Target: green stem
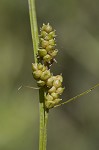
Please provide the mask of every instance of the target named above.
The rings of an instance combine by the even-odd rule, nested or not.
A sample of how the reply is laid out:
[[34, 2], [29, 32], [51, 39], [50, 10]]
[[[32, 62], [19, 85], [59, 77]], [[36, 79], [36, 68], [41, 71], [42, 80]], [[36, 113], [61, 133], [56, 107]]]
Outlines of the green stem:
[[47, 129], [48, 117], [49, 110], [47, 108], [45, 111], [45, 117], [44, 130], [44, 136], [43, 147], [44, 149], [42, 150], [46, 150], [47, 144]]
[[96, 84], [96, 85], [87, 90], [82, 93], [77, 95], [78, 96], [73, 96], [75, 97], [71, 98], [68, 100], [55, 106], [54, 108], [57, 107], [61, 106], [75, 100], [80, 97], [85, 95], [89, 93], [97, 87], [99, 86], [99, 84]]
[[38, 48], [39, 43], [38, 30], [37, 22], [36, 13], [35, 4], [35, 0], [28, 0], [29, 6], [30, 21], [31, 27], [31, 31], [33, 44], [34, 52], [33, 50], [34, 53], [34, 57], [36, 63], [37, 61], [37, 54], [38, 50], [39, 46]]
[[40, 123], [39, 136], [39, 150], [45, 150], [43, 148], [44, 134], [44, 129], [45, 117], [44, 104], [44, 90], [42, 87], [39, 91], [40, 101], [39, 105], [40, 117]]
[[[36, 63], [37, 61], [37, 54], [39, 47], [38, 48], [39, 42], [38, 31], [37, 22], [36, 13], [35, 4], [35, 0], [28, 0], [29, 6], [30, 21], [31, 27], [31, 31], [33, 44], [34, 52], [34, 57]], [[45, 135], [44, 137], [45, 131], [44, 133], [45, 129], [45, 119], [46, 117], [44, 105], [44, 90], [42, 87], [39, 91], [39, 104], [40, 118], [40, 122], [39, 137], [39, 150], [43, 150], [47, 149], [43, 146], [46, 146], [45, 142], [46, 142], [44, 139]]]

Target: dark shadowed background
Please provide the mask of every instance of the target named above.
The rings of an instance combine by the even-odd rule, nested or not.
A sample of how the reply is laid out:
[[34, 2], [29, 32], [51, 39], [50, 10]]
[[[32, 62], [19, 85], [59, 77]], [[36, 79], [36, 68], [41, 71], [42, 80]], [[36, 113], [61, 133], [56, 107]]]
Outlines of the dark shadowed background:
[[[33, 78], [32, 75], [31, 63], [34, 62], [33, 56], [31, 34], [29, 21], [28, 6], [28, 0], [0, 0], [0, 150], [38, 150], [39, 119], [38, 98], [38, 91], [32, 89], [24, 88], [19, 91], [17, 89], [22, 85], [36, 86], [36, 83]], [[37, 5], [37, 15], [39, 28], [44, 23], [49, 23], [56, 29], [57, 37], [57, 47], [59, 51], [57, 58], [58, 63], [53, 65], [52, 69], [54, 74], [58, 74], [62, 73], [64, 78], [64, 85], [66, 89], [63, 95], [63, 102], [70, 98], [86, 90], [99, 82], [99, 1], [97, 0], [37, 0], [36, 7]], [[99, 150], [99, 87], [97, 89], [77, 100], [61, 107], [54, 109], [50, 111], [48, 126], [48, 150]]]

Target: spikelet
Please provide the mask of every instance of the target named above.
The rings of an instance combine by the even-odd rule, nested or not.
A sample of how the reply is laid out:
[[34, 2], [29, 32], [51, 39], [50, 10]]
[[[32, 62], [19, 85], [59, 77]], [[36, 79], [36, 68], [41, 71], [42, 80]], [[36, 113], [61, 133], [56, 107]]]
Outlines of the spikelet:
[[33, 72], [32, 73], [35, 80], [37, 80], [37, 85], [40, 87], [45, 86], [46, 83], [49, 78], [50, 78], [51, 74], [50, 70], [48, 70], [48, 68], [40, 63], [36, 64], [38, 63], [32, 63], [32, 68]]
[[64, 89], [63, 87], [62, 89], [62, 85], [63, 79], [62, 75], [58, 75], [56, 76], [52, 76], [47, 80], [46, 84], [48, 88], [48, 90], [45, 95], [45, 106], [49, 109], [53, 107], [59, 103], [62, 99], [59, 98], [62, 93], [63, 93]]
[[58, 51], [55, 47], [56, 46], [56, 42], [55, 37], [56, 37], [55, 30], [53, 30], [51, 26], [50, 27], [49, 22], [47, 25], [43, 24], [43, 25], [40, 31], [41, 31], [40, 34], [40, 43], [39, 47], [40, 47], [38, 51], [38, 57], [43, 61], [45, 65], [48, 64], [52, 64], [52, 61], [53, 63], [56, 55], [57, 55]]

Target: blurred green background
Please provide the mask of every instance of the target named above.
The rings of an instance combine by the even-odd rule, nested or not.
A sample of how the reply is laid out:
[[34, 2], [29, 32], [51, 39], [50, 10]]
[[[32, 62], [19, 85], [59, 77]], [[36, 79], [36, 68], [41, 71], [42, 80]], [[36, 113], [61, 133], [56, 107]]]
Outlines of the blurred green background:
[[[33, 56], [31, 34], [29, 21], [28, 6], [28, 0], [0, 0], [0, 150], [38, 150], [39, 119], [38, 98], [38, 91], [26, 88], [24, 88], [19, 91], [17, 90], [21, 85], [25, 85], [36, 86], [36, 82], [33, 80], [32, 76], [31, 63], [34, 62]], [[57, 58], [58, 63], [53, 65], [52, 69], [55, 74], [63, 73], [64, 81], [65, 91], [63, 95], [63, 102], [70, 98], [86, 90], [99, 82], [99, 1], [97, 0], [53, 0], [37, 0], [36, 2], [38, 22], [39, 27], [42, 26], [42, 23], [49, 23], [56, 29], [57, 37], [57, 47], [59, 51]], [[48, 150], [99, 150], [99, 87], [89, 94], [84, 96], [78, 100], [57, 108], [50, 111], [48, 127]]]

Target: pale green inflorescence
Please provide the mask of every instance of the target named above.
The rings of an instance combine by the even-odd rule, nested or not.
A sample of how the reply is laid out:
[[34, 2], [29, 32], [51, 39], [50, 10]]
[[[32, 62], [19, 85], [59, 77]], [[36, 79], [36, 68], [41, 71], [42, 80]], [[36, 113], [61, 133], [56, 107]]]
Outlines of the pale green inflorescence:
[[40, 31], [41, 32], [40, 35], [40, 43], [38, 53], [38, 57], [42, 60], [45, 65], [52, 64], [52, 62], [54, 61], [55, 55], [56, 57], [58, 50], [54, 47], [56, 46], [56, 42], [55, 37], [56, 37], [55, 30], [53, 30], [51, 26], [48, 24], [46, 26], [44, 23]]
[[39, 48], [37, 56], [38, 60], [38, 63], [32, 63], [33, 76], [37, 81], [37, 85], [40, 87], [45, 87], [46, 91], [45, 89], [45, 107], [49, 109], [52, 108], [59, 103], [62, 99], [59, 98], [62, 93], [63, 93], [64, 89], [62, 86], [63, 79], [62, 75], [60, 75], [54, 76], [50, 71], [50, 67], [55, 60], [55, 56], [57, 55], [58, 51], [55, 47], [56, 46], [56, 42], [55, 38], [56, 36], [55, 32], [49, 24], [49, 22], [46, 26], [44, 23], [40, 31], [40, 41]]

